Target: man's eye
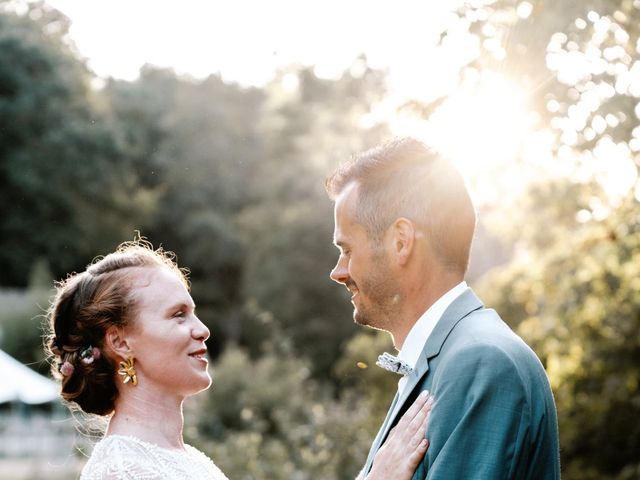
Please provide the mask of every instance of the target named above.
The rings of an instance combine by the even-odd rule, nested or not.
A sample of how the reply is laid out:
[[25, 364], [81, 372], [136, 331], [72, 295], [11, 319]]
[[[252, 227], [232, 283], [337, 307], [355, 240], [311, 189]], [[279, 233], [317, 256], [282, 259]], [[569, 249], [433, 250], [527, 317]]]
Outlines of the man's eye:
[[185, 312], [181, 310], [182, 311], [179, 311], [175, 313], [174, 313], [173, 317], [183, 317], [185, 314]]

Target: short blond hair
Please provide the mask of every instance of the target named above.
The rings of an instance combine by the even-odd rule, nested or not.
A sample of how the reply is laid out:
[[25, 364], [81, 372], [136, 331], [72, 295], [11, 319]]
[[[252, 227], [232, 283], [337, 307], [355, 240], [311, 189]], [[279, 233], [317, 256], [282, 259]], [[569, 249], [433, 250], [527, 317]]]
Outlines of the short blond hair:
[[357, 184], [356, 221], [364, 226], [371, 239], [378, 242], [392, 223], [399, 217], [406, 217], [425, 229], [430, 238], [430, 243], [437, 257], [449, 268], [463, 273], [467, 271], [471, 245], [476, 223], [476, 213], [462, 176], [451, 162], [413, 138], [400, 138], [371, 149], [354, 156], [347, 162], [338, 167], [326, 180], [325, 185], [329, 197], [333, 200], [351, 183]]

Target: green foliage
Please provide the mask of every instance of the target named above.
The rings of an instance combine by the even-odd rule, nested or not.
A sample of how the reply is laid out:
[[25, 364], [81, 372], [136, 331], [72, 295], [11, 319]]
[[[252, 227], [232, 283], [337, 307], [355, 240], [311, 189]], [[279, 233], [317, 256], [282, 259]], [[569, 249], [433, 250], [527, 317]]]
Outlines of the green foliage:
[[[46, 258], [56, 279], [85, 266], [96, 254], [104, 254], [137, 231], [178, 254], [180, 262], [189, 267], [201, 318], [213, 329], [212, 352], [220, 352], [227, 340], [253, 346], [251, 316], [242, 315], [247, 301], [266, 309], [304, 355], [312, 358], [313, 373], [327, 378], [342, 341], [354, 333], [348, 303], [343, 302], [338, 289], [327, 278], [336, 253], [331, 245], [332, 209], [321, 184], [332, 163], [356, 149], [381, 140], [382, 126], [362, 130], [359, 119], [384, 92], [384, 75], [368, 68], [363, 58], [338, 81], [318, 79], [310, 68], [285, 71], [265, 89], [247, 89], [223, 82], [217, 75], [198, 82], [180, 78], [171, 71], [146, 66], [136, 82], [108, 81], [103, 90], [87, 89], [91, 76], [66, 40], [66, 19], [50, 8], [33, 3], [25, 15], [1, 14], [3, 46], [0, 69], [8, 78], [0, 110], [16, 133], [0, 137], [2, 196], [0, 230], [8, 248], [0, 249], [1, 284], [24, 287], [33, 258]], [[297, 78], [297, 88], [287, 89], [284, 76]], [[22, 125], [14, 119], [38, 120], [36, 126]], [[29, 62], [37, 63], [46, 73], [29, 76], [36, 71]], [[42, 30], [58, 32], [43, 39]]]
[[[564, 479], [637, 479], [639, 470], [640, 431], [636, 420], [640, 413], [640, 345], [637, 334], [640, 318], [638, 271], [638, 199], [633, 196], [633, 179], [637, 180], [638, 148], [637, 111], [640, 83], [628, 76], [639, 59], [640, 9], [637, 2], [594, 0], [585, 2], [489, 2], [463, 5], [458, 12], [461, 24], [477, 37], [481, 52], [460, 72], [487, 70], [499, 71], [526, 88], [539, 120], [539, 128], [554, 134], [553, 156], [566, 175], [552, 177], [546, 170], [512, 206], [503, 201], [490, 215], [493, 232], [513, 243], [516, 257], [510, 264], [493, 272], [483, 280], [483, 297], [532, 345], [546, 365], [557, 400]], [[612, 146], [628, 155], [629, 192], [608, 190], [606, 167], [618, 168], [622, 160], [603, 148]], [[526, 161], [520, 158], [511, 168], [527, 171]], [[425, 105], [424, 115], [434, 109]]]
[[188, 429], [193, 441], [210, 454], [230, 478], [245, 479], [259, 479], [266, 478], [279, 480], [324, 478], [350, 480], [354, 478], [366, 457], [368, 442], [373, 434], [368, 427], [370, 414], [368, 399], [358, 397], [336, 400], [327, 389], [311, 379], [308, 362], [288, 354], [268, 352], [257, 360], [252, 360], [241, 349], [229, 348], [217, 363], [217, 370], [223, 372], [219, 377], [215, 376], [213, 386], [206, 394], [206, 399], [198, 405], [198, 424]]
[[[324, 178], [335, 164], [347, 157], [349, 153], [378, 143], [387, 132], [385, 127], [378, 125], [365, 129], [360, 126], [360, 119], [384, 93], [384, 77], [382, 73], [368, 68], [364, 59], [357, 59], [339, 80], [325, 80], [315, 77], [311, 68], [283, 71], [267, 88], [261, 130], [264, 139], [265, 157], [258, 172], [263, 182], [259, 187], [263, 201], [249, 206], [237, 217], [248, 254], [246, 272], [243, 285], [248, 295], [281, 322], [284, 334], [291, 336], [298, 353], [311, 357], [313, 373], [327, 378], [342, 341], [354, 333], [350, 306], [340, 293], [341, 289], [328, 279], [329, 271], [337, 259], [337, 252], [331, 243], [333, 226], [332, 206], [323, 189]], [[294, 77], [293, 87], [287, 87]]]
[[21, 291], [10, 289], [4, 289], [0, 290], [0, 342], [0, 349], [25, 364], [45, 375], [48, 370], [48, 365], [43, 361], [42, 340], [43, 331], [42, 326], [43, 318], [47, 308], [51, 291], [46, 289], [39, 289], [35, 288], [27, 291]]
[[349, 392], [342, 395], [353, 395], [358, 398], [369, 400], [371, 407], [371, 414], [367, 422], [367, 430], [371, 432], [373, 437], [384, 419], [388, 408], [392, 401], [398, 386], [398, 377], [376, 366], [377, 357], [384, 351], [393, 352], [393, 346], [388, 333], [364, 331], [356, 335], [345, 344], [338, 361], [335, 363], [334, 374], [338, 381], [338, 387], [341, 392]]
[[6, 244], [0, 251], [0, 285], [26, 286], [32, 259], [42, 257], [47, 259], [56, 278], [85, 265], [96, 253], [111, 249], [124, 238], [131, 238], [136, 224], [135, 217], [149, 208], [146, 193], [129, 171], [127, 156], [120, 148], [109, 125], [101, 119], [90, 98], [89, 73], [65, 40], [68, 20], [50, 7], [31, 3], [25, 15], [0, 13], [0, 122], [3, 126], [0, 138], [0, 235]]
[[556, 397], [560, 424], [565, 471], [568, 478], [633, 478], [624, 472], [636, 472], [640, 464], [634, 462], [640, 443], [640, 428], [635, 420], [640, 416], [640, 340], [637, 334], [640, 327], [640, 219], [636, 200], [630, 198], [618, 211], [602, 222], [589, 222], [574, 231], [572, 237], [534, 250], [508, 267], [489, 275], [484, 282], [485, 298], [515, 324], [519, 332], [534, 348], [545, 362]]
[[[334, 373], [334, 364], [354, 330], [350, 307], [340, 288], [327, 278], [337, 253], [332, 245], [332, 211], [322, 187], [326, 172], [347, 154], [378, 142], [387, 131], [381, 124], [362, 130], [359, 120], [384, 93], [384, 74], [369, 69], [362, 58], [339, 80], [321, 80], [314, 75], [312, 68], [289, 69], [263, 89], [247, 89], [224, 82], [216, 75], [200, 82], [181, 78], [172, 71], [145, 66], [136, 82], [108, 80], [103, 89], [88, 89], [91, 76], [66, 39], [66, 19], [47, 7], [33, 3], [24, 15], [0, 12], [0, 81], [0, 90], [0, 115], [13, 130], [0, 137], [2, 200], [0, 267], [2, 285], [43, 285], [81, 268], [97, 254], [104, 254], [138, 230], [155, 244], [176, 252], [180, 265], [189, 267], [198, 314], [211, 328], [210, 350], [214, 357], [221, 353], [214, 388], [194, 401], [188, 436], [215, 458], [231, 478], [355, 478], [384, 411], [375, 403], [385, 395], [351, 379], [346, 364]], [[48, 300], [21, 293], [14, 309], [10, 296], [0, 296], [3, 347], [26, 364], [42, 359], [39, 324]], [[43, 36], [58, 19], [61, 23], [56, 35]], [[32, 62], [42, 66], [44, 73], [32, 76]], [[378, 348], [364, 340], [357, 342], [361, 349]], [[366, 352], [371, 365], [379, 352]], [[297, 88], [289, 89], [291, 77], [297, 79]]]
[[[264, 89], [246, 89], [212, 76], [202, 81], [182, 78], [169, 70], [145, 66], [136, 82], [108, 80], [103, 89], [90, 89], [91, 75], [67, 38], [68, 20], [50, 7], [32, 2], [23, 16], [9, 12], [7, 0], [0, 0], [0, 285], [31, 289], [24, 291], [3, 290], [0, 296], [0, 348], [33, 367], [42, 358], [39, 322], [48, 302], [50, 278], [61, 278], [140, 232], [156, 244], [177, 252], [181, 265], [189, 267], [199, 314], [212, 330], [210, 350], [220, 356], [213, 389], [193, 401], [186, 435], [212, 455], [231, 478], [333, 479], [354, 478], [393, 395], [397, 379], [374, 367], [376, 356], [391, 346], [385, 334], [355, 333], [350, 306], [343, 290], [327, 278], [338, 253], [331, 244], [332, 212], [321, 183], [336, 162], [389, 136], [386, 125], [362, 126], [362, 119], [385, 94], [385, 73], [370, 69], [362, 57], [337, 80], [319, 79], [311, 67], [285, 69]], [[591, 0], [587, 2], [534, 2], [529, 16], [522, 14], [528, 2], [466, 2], [458, 11], [459, 26], [477, 36], [480, 52], [460, 73], [490, 69], [503, 73], [528, 90], [540, 127], [554, 134], [554, 157], [569, 175], [551, 180], [547, 172], [513, 204], [501, 203], [491, 212], [480, 212], [493, 234], [514, 246], [515, 260], [484, 279], [483, 295], [539, 353], [550, 374], [559, 409], [564, 478], [629, 480], [640, 475], [637, 453], [640, 449], [639, 413], [640, 227], [637, 199], [611, 196], [594, 168], [608, 160], [590, 154], [608, 141], [638, 157], [637, 94], [629, 78], [638, 61], [638, 2]], [[596, 59], [601, 67], [570, 79], [551, 55]], [[421, 107], [427, 118], [443, 100]], [[531, 168], [521, 158], [511, 168]]]
[[50, 298], [53, 294], [51, 287], [53, 279], [46, 259], [40, 258], [35, 261], [29, 276], [29, 284], [28, 289], [0, 289], [0, 349], [16, 359], [45, 375], [48, 375], [49, 367], [43, 358], [43, 349], [44, 321]]

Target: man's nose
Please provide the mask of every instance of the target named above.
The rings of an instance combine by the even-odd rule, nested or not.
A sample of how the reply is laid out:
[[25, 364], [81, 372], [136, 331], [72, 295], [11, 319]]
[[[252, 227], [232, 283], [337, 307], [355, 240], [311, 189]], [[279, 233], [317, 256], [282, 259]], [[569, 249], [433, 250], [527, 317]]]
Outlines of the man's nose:
[[330, 278], [336, 282], [343, 284], [345, 284], [349, 277], [347, 266], [345, 261], [341, 257], [333, 269], [330, 274]]

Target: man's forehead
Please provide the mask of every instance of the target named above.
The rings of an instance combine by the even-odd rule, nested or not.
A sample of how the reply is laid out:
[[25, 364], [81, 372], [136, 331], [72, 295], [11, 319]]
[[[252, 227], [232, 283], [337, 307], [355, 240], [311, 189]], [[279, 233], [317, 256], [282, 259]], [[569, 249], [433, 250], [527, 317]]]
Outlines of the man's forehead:
[[356, 181], [351, 181], [353, 182], [348, 183], [336, 197], [336, 205], [355, 203], [358, 195], [359, 185]]
[[336, 226], [342, 223], [352, 221], [355, 215], [356, 205], [358, 197], [358, 187], [354, 182], [345, 187], [336, 198], [335, 202], [334, 211], [335, 222]]

